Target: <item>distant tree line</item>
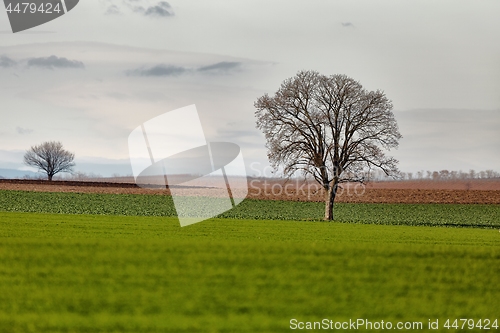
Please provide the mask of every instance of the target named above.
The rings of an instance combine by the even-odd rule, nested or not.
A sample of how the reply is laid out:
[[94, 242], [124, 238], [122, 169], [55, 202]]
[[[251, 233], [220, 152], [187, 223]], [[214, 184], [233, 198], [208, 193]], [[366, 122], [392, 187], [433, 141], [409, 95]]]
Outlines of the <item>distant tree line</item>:
[[[476, 171], [471, 168], [468, 172], [460, 170], [458, 171], [441, 170], [439, 171], [426, 171], [422, 170], [417, 172], [400, 172], [400, 180], [429, 180], [438, 181], [461, 180], [484, 179], [500, 179], [500, 172], [492, 170]], [[371, 171], [369, 178], [372, 180], [393, 180], [393, 178], [388, 178], [385, 174], [378, 171]]]

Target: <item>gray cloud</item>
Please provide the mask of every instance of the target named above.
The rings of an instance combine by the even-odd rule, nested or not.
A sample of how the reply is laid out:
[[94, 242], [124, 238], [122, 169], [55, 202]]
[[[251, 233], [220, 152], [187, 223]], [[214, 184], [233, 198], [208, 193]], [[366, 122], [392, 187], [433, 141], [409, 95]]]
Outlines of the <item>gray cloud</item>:
[[235, 69], [241, 66], [241, 62], [224, 62], [226, 61], [198, 68], [199, 73], [200, 72], [227, 72], [227, 71]]
[[18, 63], [14, 60], [4, 55], [3, 55], [1, 56], [0, 57], [0, 67], [6, 68], [13, 67]]
[[341, 25], [344, 27], [348, 27], [346, 28], [350, 27], [354, 27], [354, 25], [350, 22], [341, 22]]
[[127, 8], [134, 13], [149, 17], [154, 17], [159, 18], [170, 17], [175, 16], [173, 9], [169, 3], [165, 1], [154, 2], [142, 0], [123, 0], [119, 2], [116, 0], [100, 0], [107, 7], [105, 14], [121, 14], [124, 12], [123, 8]]
[[200, 67], [194, 70], [186, 67], [181, 66], [160, 64], [152, 67], [146, 68], [140, 68], [126, 71], [126, 74], [130, 76], [151, 76], [155, 77], [168, 76], [178, 76], [190, 73], [206, 73], [215, 74], [224, 73], [237, 68], [241, 66], [241, 62], [220, 62], [214, 64]]
[[18, 126], [17, 128], [16, 126], [16, 129], [17, 133], [23, 135], [32, 133], [35, 130], [31, 129], [23, 128]]
[[169, 65], [165, 65], [161, 64], [148, 68], [143, 68], [127, 71], [127, 75], [138, 76], [154, 76], [158, 77], [165, 76], [178, 76], [183, 74], [189, 71], [187, 68], [179, 66]]
[[160, 17], [167, 17], [174, 16], [174, 13], [170, 5], [170, 4], [165, 1], [160, 1], [157, 5], [149, 7], [145, 10], [144, 14], [145, 16]]
[[108, 7], [105, 13], [107, 15], [114, 15], [121, 14], [119, 7], [113, 4]]
[[75, 60], [70, 60], [63, 57], [59, 57], [52, 55], [48, 57], [29, 58], [28, 62], [28, 66], [40, 67], [45, 68], [51, 69], [56, 68], [85, 68], [83, 62]]

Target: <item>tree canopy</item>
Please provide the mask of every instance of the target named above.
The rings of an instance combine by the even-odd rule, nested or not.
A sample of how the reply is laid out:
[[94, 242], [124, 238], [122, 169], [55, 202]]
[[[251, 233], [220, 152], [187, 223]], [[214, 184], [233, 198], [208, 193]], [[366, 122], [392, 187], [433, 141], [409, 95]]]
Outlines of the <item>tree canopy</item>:
[[65, 151], [61, 142], [49, 141], [51, 142], [45, 142], [39, 145], [33, 146], [24, 154], [24, 162], [26, 165], [38, 168], [38, 170], [46, 173], [49, 181], [51, 181], [54, 175], [61, 172], [71, 172], [75, 164], [73, 163], [75, 155], [69, 151]]
[[381, 169], [386, 175], [397, 175], [397, 159], [385, 155], [384, 151], [398, 147], [398, 142], [401, 136], [392, 110], [393, 106], [382, 90], [367, 91], [360, 83], [345, 75], [326, 76], [314, 71], [301, 71], [295, 76], [284, 81], [274, 96], [264, 95], [255, 102], [257, 123], [257, 128], [263, 131], [267, 142], [268, 156], [272, 166], [276, 169], [282, 165], [285, 176], [291, 176], [299, 172], [313, 177], [326, 191], [325, 219], [333, 220], [333, 204], [338, 185], [344, 182], [364, 182], [369, 171], [373, 168]]

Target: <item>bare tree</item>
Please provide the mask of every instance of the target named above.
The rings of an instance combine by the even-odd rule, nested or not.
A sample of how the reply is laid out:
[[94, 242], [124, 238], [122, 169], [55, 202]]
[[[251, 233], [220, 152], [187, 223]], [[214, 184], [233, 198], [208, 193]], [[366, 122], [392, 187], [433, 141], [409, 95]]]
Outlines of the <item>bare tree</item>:
[[450, 178], [450, 173], [447, 169], [439, 171], [439, 179], [442, 180], [449, 180]]
[[264, 95], [255, 102], [257, 123], [257, 128], [263, 131], [267, 140], [268, 156], [272, 166], [277, 170], [282, 165], [285, 176], [290, 177], [300, 171], [306, 176], [311, 175], [325, 190], [325, 220], [332, 220], [335, 197], [339, 184], [345, 182], [364, 182], [371, 169], [376, 168], [381, 169], [385, 175], [398, 175], [397, 162], [394, 158], [385, 156], [383, 149], [398, 148], [398, 141], [401, 137], [392, 109], [392, 104], [382, 91], [366, 91], [360, 83], [344, 75], [325, 76], [313, 71], [301, 71], [295, 77], [285, 80], [274, 96]]
[[52, 181], [53, 176], [61, 172], [71, 172], [75, 165], [73, 162], [74, 158], [74, 154], [63, 149], [62, 143], [60, 142], [50, 141], [52, 142], [45, 142], [39, 145], [31, 147], [24, 155], [24, 162], [26, 165], [38, 168], [38, 170], [46, 173], [49, 181]]

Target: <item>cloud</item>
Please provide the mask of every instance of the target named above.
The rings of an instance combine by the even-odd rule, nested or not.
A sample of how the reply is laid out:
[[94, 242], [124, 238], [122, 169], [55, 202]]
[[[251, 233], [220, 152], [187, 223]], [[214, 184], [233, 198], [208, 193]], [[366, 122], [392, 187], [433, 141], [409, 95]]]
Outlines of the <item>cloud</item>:
[[107, 15], [116, 15], [121, 14], [119, 7], [113, 4], [108, 7], [105, 13]]
[[[124, 0], [123, 3], [135, 13], [150, 17], [168, 17], [175, 16], [174, 11], [168, 2], [164, 1], [160, 1], [155, 4], [147, 4], [148, 1], [138, 0]], [[109, 12], [113, 14], [121, 13], [121, 9], [116, 6], [112, 0], [108, 0], [107, 3], [111, 3], [107, 10], [107, 14]]]
[[342, 26], [347, 28], [351, 27], [354, 28], [354, 25], [350, 22], [341, 22], [341, 24]]
[[230, 62], [225, 61], [205, 66], [200, 67], [195, 70], [185, 67], [181, 66], [160, 64], [152, 67], [146, 68], [140, 68], [132, 70], [126, 71], [126, 74], [132, 76], [153, 76], [157, 77], [164, 76], [179, 76], [185, 74], [196, 72], [203, 73], [210, 73], [214, 74], [223, 73], [239, 68], [242, 64], [239, 62]]
[[17, 128], [16, 126], [16, 129], [17, 133], [22, 135], [29, 134], [30, 134], [35, 130], [31, 129], [23, 128], [18, 126]]
[[144, 13], [145, 16], [158, 17], [168, 17], [173, 16], [175, 15], [170, 5], [170, 4], [165, 1], [162, 1], [155, 5], [147, 8]]
[[225, 73], [232, 70], [239, 68], [242, 64], [239, 62], [228, 62], [224, 61], [213, 64], [199, 67], [196, 69], [192, 69], [187, 67], [172, 65], [161, 64], [150, 67], [144, 67], [126, 71], [125, 73], [130, 76], [165, 77], [169, 76], [171, 77], [178, 76], [191, 73], [214, 74], [218, 74]]
[[14, 60], [4, 55], [3, 55], [1, 56], [0, 57], [0, 67], [6, 68], [13, 67], [18, 63]]
[[40, 67], [45, 68], [51, 69], [56, 68], [85, 68], [83, 62], [75, 60], [70, 60], [63, 57], [59, 57], [52, 55], [48, 57], [29, 58], [28, 62], [28, 66]]
[[227, 72], [227, 71], [235, 69], [241, 66], [241, 62], [228, 62], [224, 61], [218, 63], [198, 68], [199, 73], [200, 72]]
[[161, 64], [148, 68], [143, 68], [127, 71], [127, 75], [138, 76], [153, 76], [157, 77], [166, 76], [178, 76], [183, 74], [189, 71], [187, 68], [179, 66], [169, 65], [165, 65]]

